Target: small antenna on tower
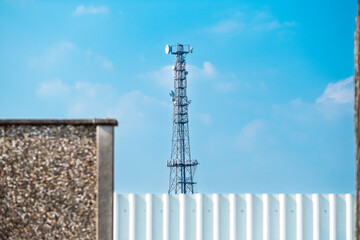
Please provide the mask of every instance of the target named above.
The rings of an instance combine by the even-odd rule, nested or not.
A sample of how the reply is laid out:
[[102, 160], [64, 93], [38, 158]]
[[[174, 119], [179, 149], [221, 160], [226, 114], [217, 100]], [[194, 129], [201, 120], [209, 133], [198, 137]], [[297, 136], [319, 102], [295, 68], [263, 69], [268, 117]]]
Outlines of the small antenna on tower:
[[188, 121], [189, 123], [188, 114], [188, 107], [191, 102], [187, 96], [187, 81], [186, 76], [188, 72], [186, 70], [186, 62], [185, 60], [186, 54], [193, 52], [193, 48], [188, 45], [179, 44], [175, 45], [165, 45], [165, 54], [172, 54], [176, 56], [176, 60], [172, 69], [174, 70], [174, 90], [169, 92], [173, 103], [173, 124], [172, 133], [171, 156], [170, 160], [167, 161], [167, 165], [170, 169], [169, 188], [168, 193], [194, 193], [194, 184], [195, 186], [194, 178], [196, 166], [199, 164], [198, 161], [191, 158], [190, 147], [190, 143]]

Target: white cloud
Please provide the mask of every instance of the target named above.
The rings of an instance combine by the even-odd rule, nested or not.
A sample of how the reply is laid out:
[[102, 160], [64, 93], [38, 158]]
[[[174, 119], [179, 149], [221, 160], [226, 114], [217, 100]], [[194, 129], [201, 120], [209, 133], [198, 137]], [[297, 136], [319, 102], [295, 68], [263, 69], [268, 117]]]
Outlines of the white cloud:
[[209, 79], [214, 78], [218, 74], [216, 69], [214, 65], [210, 62], [209, 61], [205, 61], [203, 64], [202, 69], [200, 66], [200, 68], [194, 65], [188, 65], [189, 77], [189, 78], [200, 79]]
[[216, 85], [216, 89], [223, 92], [227, 92], [232, 91], [235, 87], [235, 83], [233, 82], [220, 82]]
[[105, 6], [97, 6], [99, 7], [89, 6], [79, 5], [73, 13], [75, 15], [95, 14], [107, 14], [108, 12], [108, 8]]
[[324, 92], [316, 101], [316, 103], [320, 103], [324, 104], [335, 103], [344, 104], [349, 103], [353, 103], [354, 95], [354, 81], [353, 77], [349, 77], [349, 78], [344, 79], [334, 83], [329, 83], [324, 91]]
[[250, 122], [244, 126], [240, 132], [237, 137], [237, 144], [240, 148], [247, 149], [254, 147], [258, 141], [263, 141], [260, 137], [261, 133], [264, 129], [265, 125], [264, 121], [261, 119], [255, 119]]
[[206, 28], [206, 31], [218, 34], [240, 33], [243, 32], [263, 32], [274, 31], [272, 30], [287, 28], [296, 26], [298, 24], [294, 21], [286, 21], [282, 22], [275, 18], [270, 12], [266, 11], [249, 11], [245, 13], [237, 13], [233, 15], [229, 18], [220, 20], [211, 27]]
[[[31, 58], [29, 62], [29, 67], [34, 69], [43, 70], [48, 70], [58, 65], [65, 64], [70, 62], [74, 60], [82, 60], [86, 57], [91, 62], [106, 70], [113, 70], [113, 62], [106, 57], [93, 52], [89, 50], [85, 51], [83, 49], [79, 48], [73, 43], [69, 41], [63, 40], [64, 41], [59, 41], [54, 44], [49, 48], [45, 49], [44, 53], [36, 57]], [[78, 62], [72, 64], [80, 64]]]
[[208, 29], [211, 32], [219, 34], [224, 34], [232, 32], [239, 32], [243, 30], [245, 26], [245, 23], [235, 20], [224, 20], [220, 21]]
[[64, 40], [56, 43], [51, 47], [47, 49], [43, 55], [39, 57], [35, 57], [31, 59], [30, 58], [29, 66], [32, 68], [36, 68], [47, 69], [65, 60], [65, 59], [76, 47], [73, 43], [69, 41]]
[[87, 82], [76, 82], [75, 85], [75, 89], [84, 93], [86, 96], [91, 97], [96, 97], [97, 93], [97, 88], [100, 86], [97, 84], [95, 84]]
[[[219, 91], [226, 92], [233, 90], [235, 87], [234, 79], [236, 79], [236, 76], [231, 76], [220, 74], [212, 63], [208, 61], [206, 61], [202, 64], [202, 68], [194, 65], [187, 65], [187, 69], [189, 73], [187, 77], [191, 82], [208, 81], [213, 85], [214, 89]], [[142, 74], [137, 77], [145, 79], [151, 79], [155, 81], [155, 83], [168, 89], [173, 89], [173, 84], [174, 72], [171, 65], [165, 66], [157, 70], [147, 74]], [[231, 81], [227, 81], [230, 77]]]
[[37, 92], [38, 95], [42, 97], [54, 97], [63, 96], [68, 94], [70, 90], [70, 87], [64, 83], [63, 83], [61, 79], [55, 79], [50, 81], [44, 82], [42, 82], [36, 92]]
[[299, 24], [295, 21], [286, 21], [282, 24], [285, 26], [294, 27], [292, 26], [296, 26]]
[[345, 116], [352, 115], [353, 113], [353, 109], [354, 81], [352, 76], [334, 83], [329, 83], [326, 87], [321, 96], [317, 98], [315, 102], [305, 102], [299, 98], [295, 99], [291, 101], [287, 104], [275, 105], [273, 107], [274, 112], [288, 118], [294, 120], [299, 123], [310, 123], [319, 119], [335, 120]]
[[113, 65], [112, 61], [107, 58], [108, 57], [102, 56], [93, 52], [89, 50], [88, 50], [85, 52], [88, 57], [93, 59], [96, 62], [104, 69], [109, 70], [113, 69]]
[[[155, 83], [168, 89], [172, 89], [173, 87], [174, 72], [172, 69], [172, 65], [168, 65], [168, 66], [161, 67], [160, 69], [147, 74], [142, 74], [138, 76], [141, 78], [151, 79], [155, 80]], [[186, 78], [197, 80], [210, 79], [215, 77], [217, 73], [215, 67], [209, 62], [204, 62], [202, 67], [198, 67], [194, 65], [187, 65], [187, 69], [189, 73], [188, 77]]]
[[253, 26], [253, 30], [256, 31], [271, 31], [276, 29], [283, 28], [285, 25], [281, 23], [277, 20], [272, 20], [274, 21], [265, 22], [256, 24]]
[[116, 101], [117, 95], [113, 88], [110, 84], [104, 84], [94, 83], [83, 81], [77, 81], [71, 88], [71, 94], [69, 94], [67, 99], [68, 103], [68, 112], [69, 116], [74, 117], [84, 117], [89, 116], [108, 117], [106, 110], [110, 108], [111, 104]]
[[135, 90], [116, 97], [111, 105], [111, 107], [107, 107], [107, 115], [114, 117], [118, 120], [119, 124], [119, 133], [122, 137], [126, 136], [131, 137], [138, 135], [143, 135], [143, 136], [157, 128], [161, 128], [165, 127], [162, 125], [163, 121], [167, 121], [169, 120], [165, 117], [159, 120], [159, 116], [163, 113], [164, 110], [169, 110], [170, 106], [165, 102], [146, 95], [143, 92]]
[[[36, 92], [38, 96], [45, 97], [61, 97], [65, 99], [72, 99], [70, 100], [79, 99], [86, 99], [87, 101], [91, 99], [96, 99], [100, 95], [106, 96], [113, 95], [111, 86], [104, 84], [100, 84], [92, 83], [84, 81], [78, 81], [71, 85], [63, 83], [61, 79], [58, 78], [53, 80], [41, 82]], [[90, 105], [91, 108], [91, 104]]]
[[107, 58], [102, 56], [98, 56], [98, 60], [101, 64], [101, 65], [104, 69], [108, 69], [109, 70], [113, 69], [113, 63]]
[[[119, 131], [121, 136], [145, 135], [147, 131], [151, 131], [156, 127], [163, 128], [163, 125], [159, 123], [158, 114], [166, 112], [170, 110], [170, 105], [163, 101], [160, 101], [139, 91], [131, 91], [120, 95], [114, 91], [114, 88], [108, 84], [102, 84], [83, 81], [79, 81], [72, 84], [65, 84], [61, 79], [57, 79], [50, 81], [42, 82], [36, 91], [38, 96], [46, 98], [54, 98], [62, 102], [66, 109], [69, 117], [76, 118], [113, 117], [117, 119], [119, 123]], [[165, 117], [160, 122], [169, 120]]]
[[300, 106], [304, 103], [303, 102], [300, 98], [296, 98], [298, 99], [295, 99], [290, 102], [291, 106]]
[[153, 72], [145, 75], [146, 79], [148, 77], [154, 79], [157, 85], [165, 87], [172, 90], [173, 86], [173, 77], [174, 79], [172, 67], [170, 64], [169, 66], [165, 66], [160, 69]]
[[206, 113], [200, 113], [198, 114], [197, 115], [197, 116], [203, 124], [210, 125], [212, 124], [212, 118], [210, 114]]
[[188, 77], [192, 82], [192, 79], [199, 81], [204, 80], [212, 83], [214, 89], [218, 91], [224, 92], [228, 92], [234, 90], [236, 86], [235, 82], [236, 78], [237, 77], [233, 75], [229, 75], [220, 73], [212, 63], [208, 61], [206, 61], [205, 63], [204, 61], [202, 68], [193, 65], [189, 65], [188, 70], [189, 68], [189, 73]]

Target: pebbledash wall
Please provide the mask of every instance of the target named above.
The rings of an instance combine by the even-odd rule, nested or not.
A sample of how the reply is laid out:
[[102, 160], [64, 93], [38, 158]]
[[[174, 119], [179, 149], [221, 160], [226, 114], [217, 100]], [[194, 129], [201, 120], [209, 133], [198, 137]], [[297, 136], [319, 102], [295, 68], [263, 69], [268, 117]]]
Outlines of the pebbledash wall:
[[166, 194], [114, 194], [114, 235], [116, 240], [354, 240], [354, 195], [348, 194], [220, 194], [170, 195]]
[[113, 188], [114, 126], [117, 126], [117, 121], [113, 119], [92, 119], [90, 120], [0, 120], [0, 239], [113, 239]]

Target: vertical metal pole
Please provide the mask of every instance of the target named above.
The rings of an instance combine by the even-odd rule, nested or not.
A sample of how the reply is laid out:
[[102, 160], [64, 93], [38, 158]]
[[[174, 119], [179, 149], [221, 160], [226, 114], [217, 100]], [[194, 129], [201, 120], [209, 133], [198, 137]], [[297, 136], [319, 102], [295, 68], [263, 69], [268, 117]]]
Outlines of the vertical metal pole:
[[354, 42], [354, 69], [355, 67], [354, 81], [355, 85], [354, 90], [354, 114], [355, 128], [356, 150], [356, 192], [355, 223], [355, 239], [360, 239], [360, 114], [360, 56], [360, 0], [358, 0], [358, 11], [356, 19], [356, 24]]

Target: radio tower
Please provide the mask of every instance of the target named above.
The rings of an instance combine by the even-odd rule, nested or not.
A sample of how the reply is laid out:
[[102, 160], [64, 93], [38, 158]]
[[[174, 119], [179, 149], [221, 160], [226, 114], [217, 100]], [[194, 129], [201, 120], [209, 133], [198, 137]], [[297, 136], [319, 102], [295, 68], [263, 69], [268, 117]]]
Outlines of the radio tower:
[[187, 82], [186, 75], [187, 75], [185, 58], [187, 53], [193, 53], [193, 48], [188, 45], [178, 44], [176, 45], [166, 45], [165, 50], [166, 54], [172, 54], [176, 56], [175, 66], [173, 66], [174, 74], [174, 91], [170, 91], [170, 95], [173, 103], [173, 125], [172, 134], [171, 157], [167, 162], [167, 165], [170, 169], [169, 188], [168, 193], [174, 192], [176, 194], [181, 193], [185, 194], [190, 193], [194, 193], [194, 186], [195, 184], [194, 179], [195, 169], [198, 164], [198, 160], [191, 160], [188, 120], [188, 107], [191, 101], [187, 98]]

